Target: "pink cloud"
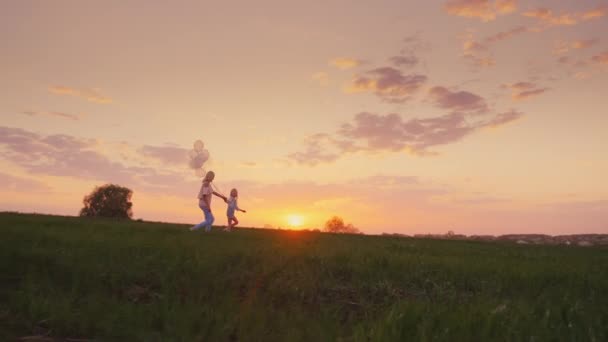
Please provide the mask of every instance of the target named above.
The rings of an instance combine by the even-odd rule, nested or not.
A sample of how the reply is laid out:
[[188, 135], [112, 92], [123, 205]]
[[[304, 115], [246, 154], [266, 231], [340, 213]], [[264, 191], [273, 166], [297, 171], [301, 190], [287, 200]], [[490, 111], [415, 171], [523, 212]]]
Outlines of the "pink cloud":
[[517, 7], [517, 0], [498, 0], [494, 1], [484, 0], [449, 0], [444, 5], [444, 9], [447, 13], [452, 15], [479, 19], [486, 22], [495, 20], [497, 16], [511, 13], [516, 11]]
[[348, 93], [365, 92], [371, 92], [386, 102], [395, 103], [401, 103], [407, 101], [414, 93], [418, 91], [427, 80], [426, 75], [414, 74], [404, 75], [400, 70], [390, 67], [380, 67], [369, 71], [361, 75], [357, 75], [350, 85], [344, 90]]
[[62, 95], [78, 97], [86, 100], [90, 102], [101, 104], [109, 104], [113, 102], [111, 98], [101, 94], [98, 89], [80, 89], [63, 86], [56, 85], [48, 88], [49, 92], [58, 95]]

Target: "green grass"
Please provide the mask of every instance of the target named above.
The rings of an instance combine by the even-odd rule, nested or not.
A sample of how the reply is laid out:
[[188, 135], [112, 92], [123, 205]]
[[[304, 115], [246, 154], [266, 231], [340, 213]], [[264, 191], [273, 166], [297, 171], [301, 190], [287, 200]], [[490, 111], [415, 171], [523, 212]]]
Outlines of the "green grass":
[[185, 225], [2, 213], [0, 217], [0, 341], [31, 335], [47, 335], [54, 338], [83, 338], [95, 340], [162, 341], [338, 341], [418, 340], [427, 341], [608, 341], [608, 249], [596, 247], [534, 246], [466, 241], [445, 241], [387, 237], [244, 229], [231, 233], [188, 232]]

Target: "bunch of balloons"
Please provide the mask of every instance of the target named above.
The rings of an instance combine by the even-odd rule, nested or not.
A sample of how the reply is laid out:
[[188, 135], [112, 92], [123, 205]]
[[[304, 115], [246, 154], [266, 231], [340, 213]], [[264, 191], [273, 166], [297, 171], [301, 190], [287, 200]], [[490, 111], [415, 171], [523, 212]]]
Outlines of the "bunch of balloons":
[[209, 152], [204, 147], [204, 143], [200, 140], [196, 140], [193, 145], [193, 149], [189, 153], [189, 167], [194, 170], [196, 177], [203, 177], [205, 174], [204, 166], [205, 162], [209, 159]]

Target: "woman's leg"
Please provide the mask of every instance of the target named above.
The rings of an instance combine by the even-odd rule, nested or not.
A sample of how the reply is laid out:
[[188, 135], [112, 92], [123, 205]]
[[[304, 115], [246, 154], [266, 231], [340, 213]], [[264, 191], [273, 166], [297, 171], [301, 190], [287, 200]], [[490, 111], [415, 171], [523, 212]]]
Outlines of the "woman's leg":
[[203, 211], [204, 215], [204, 220], [198, 224], [190, 228], [190, 230], [197, 230], [206, 226], [207, 225], [208, 217], [208, 216], [205, 210], [207, 210], [207, 208], [200, 205], [199, 206], [202, 211]]
[[205, 231], [210, 233], [212, 225], [214, 221], [214, 217], [210, 209], [211, 208], [205, 208], [203, 209], [205, 216]]

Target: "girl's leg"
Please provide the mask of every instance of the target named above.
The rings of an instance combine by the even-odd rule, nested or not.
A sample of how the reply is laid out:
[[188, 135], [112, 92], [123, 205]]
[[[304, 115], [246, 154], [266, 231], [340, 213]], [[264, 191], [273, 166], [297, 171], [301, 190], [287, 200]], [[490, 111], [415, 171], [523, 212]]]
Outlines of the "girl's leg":
[[233, 223], [232, 227], [236, 226], [236, 224], [237, 226], [239, 222], [237, 218], [235, 217], [237, 216], [234, 216], [232, 217]]
[[227, 219], [227, 226], [226, 230], [230, 231], [232, 227], [232, 224], [231, 217], [228, 216]]

